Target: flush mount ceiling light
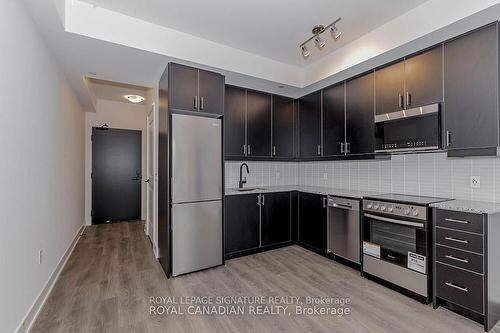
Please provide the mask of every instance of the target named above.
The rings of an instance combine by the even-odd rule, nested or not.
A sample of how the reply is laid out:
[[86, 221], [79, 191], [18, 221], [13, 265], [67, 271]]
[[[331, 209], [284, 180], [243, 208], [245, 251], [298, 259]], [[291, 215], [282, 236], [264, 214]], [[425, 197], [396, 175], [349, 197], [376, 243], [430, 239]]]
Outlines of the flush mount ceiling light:
[[331, 29], [331, 34], [335, 41], [341, 37], [342, 32], [336, 27], [336, 23], [337, 23], [341, 20], [340, 16], [338, 19], [326, 26], [320, 25], [316, 25], [312, 30], [312, 36], [305, 41], [299, 45], [303, 57], [306, 58], [310, 55], [310, 53], [306, 45], [309, 42], [314, 39], [315, 44], [318, 49], [322, 49], [326, 44], [325, 40], [319, 36], [327, 30], [327, 29]]
[[136, 104], [139, 103], [143, 102], [145, 99], [145, 98], [139, 95], [125, 95], [124, 97], [129, 101]]

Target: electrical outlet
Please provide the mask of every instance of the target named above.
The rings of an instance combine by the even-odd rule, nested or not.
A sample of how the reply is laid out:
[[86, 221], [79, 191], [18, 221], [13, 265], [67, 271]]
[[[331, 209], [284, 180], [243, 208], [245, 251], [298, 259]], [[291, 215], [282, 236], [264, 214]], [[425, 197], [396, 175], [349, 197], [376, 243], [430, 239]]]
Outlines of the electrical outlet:
[[42, 258], [43, 250], [39, 250], [38, 255], [38, 264], [42, 264]]
[[471, 188], [480, 188], [481, 186], [480, 176], [471, 176], [470, 179], [470, 184]]
[[328, 178], [328, 174], [326, 172], [323, 174], [323, 177], [326, 181]]

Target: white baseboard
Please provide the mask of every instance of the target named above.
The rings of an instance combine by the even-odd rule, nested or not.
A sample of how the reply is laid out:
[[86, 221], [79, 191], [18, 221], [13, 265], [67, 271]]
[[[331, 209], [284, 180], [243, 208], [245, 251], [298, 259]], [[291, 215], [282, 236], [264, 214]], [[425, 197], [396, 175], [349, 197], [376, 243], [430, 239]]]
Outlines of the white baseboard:
[[79, 229], [68, 248], [63, 255], [59, 261], [56, 267], [45, 284], [40, 293], [35, 300], [21, 323], [20, 323], [15, 332], [18, 333], [24, 333], [30, 331], [39, 313], [46, 301], [55, 284], [67, 261], [74, 249], [85, 227], [85, 222]]

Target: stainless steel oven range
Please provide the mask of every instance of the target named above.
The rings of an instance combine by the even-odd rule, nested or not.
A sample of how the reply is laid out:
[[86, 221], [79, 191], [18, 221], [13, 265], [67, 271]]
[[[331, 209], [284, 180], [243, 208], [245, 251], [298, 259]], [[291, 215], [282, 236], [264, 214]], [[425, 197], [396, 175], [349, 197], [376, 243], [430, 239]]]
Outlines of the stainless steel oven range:
[[398, 290], [426, 304], [430, 302], [432, 296], [430, 270], [432, 266], [431, 239], [431, 215], [429, 205], [436, 202], [445, 201], [450, 199], [391, 194], [363, 198], [363, 219], [362, 224], [363, 254], [362, 273], [369, 278], [373, 278]]

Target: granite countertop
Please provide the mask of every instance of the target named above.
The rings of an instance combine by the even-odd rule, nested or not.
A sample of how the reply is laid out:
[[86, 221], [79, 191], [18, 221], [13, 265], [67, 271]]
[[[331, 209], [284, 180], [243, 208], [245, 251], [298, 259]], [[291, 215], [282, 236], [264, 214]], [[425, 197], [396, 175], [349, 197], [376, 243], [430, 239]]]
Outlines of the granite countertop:
[[292, 185], [287, 186], [266, 186], [258, 187], [254, 190], [248, 191], [241, 191], [241, 192], [231, 188], [225, 188], [225, 195], [255, 194], [262, 193], [279, 192], [298, 191], [308, 193], [318, 194], [325, 195], [332, 195], [353, 198], [360, 199], [366, 196], [381, 194], [379, 192], [369, 191], [363, 191], [343, 189], [332, 188], [328, 187], [312, 186]]
[[457, 199], [433, 204], [429, 205], [432, 207], [449, 210], [467, 212], [471, 213], [484, 214], [488, 214], [492, 215], [500, 212], [500, 203], [479, 201], [463, 200]]

